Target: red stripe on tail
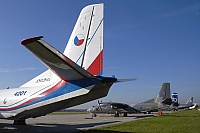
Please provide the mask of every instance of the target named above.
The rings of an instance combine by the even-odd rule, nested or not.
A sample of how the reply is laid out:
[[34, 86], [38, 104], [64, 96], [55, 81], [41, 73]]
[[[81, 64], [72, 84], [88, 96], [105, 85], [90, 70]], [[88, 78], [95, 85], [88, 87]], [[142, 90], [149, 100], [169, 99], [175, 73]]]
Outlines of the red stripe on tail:
[[87, 71], [94, 75], [101, 75], [101, 73], [103, 69], [103, 49], [100, 53], [88, 68]]

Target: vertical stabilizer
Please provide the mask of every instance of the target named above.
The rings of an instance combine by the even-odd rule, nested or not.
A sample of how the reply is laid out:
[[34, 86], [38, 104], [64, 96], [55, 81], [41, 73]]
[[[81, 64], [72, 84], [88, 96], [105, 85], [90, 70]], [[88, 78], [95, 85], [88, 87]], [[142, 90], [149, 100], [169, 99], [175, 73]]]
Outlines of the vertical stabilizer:
[[178, 103], [178, 93], [173, 93], [172, 96], [172, 102], [174, 103]]
[[178, 93], [172, 93], [172, 105], [175, 106], [179, 106], [178, 99]]
[[64, 54], [80, 66], [89, 72], [94, 75], [100, 75], [102, 74], [103, 62], [103, 20], [104, 22], [103, 13], [103, 8], [104, 8], [103, 4], [92, 4], [94, 5], [85, 6], [87, 7], [83, 8], [79, 16], [71, 35], [64, 52]]
[[193, 103], [193, 97], [190, 97], [186, 103], [188, 105], [192, 105]]
[[[93, 75], [100, 75], [102, 74], [103, 66], [103, 20], [104, 22], [103, 13], [104, 5], [102, 4], [92, 4], [94, 5], [90, 5], [83, 8], [80, 14], [73, 30], [66, 47], [64, 51], [64, 55], [66, 56]], [[48, 70], [34, 78], [26, 83], [19, 87], [28, 87], [41, 86], [51, 84], [60, 80], [60, 76], [59, 78], [53, 71]]]
[[170, 91], [170, 83], [163, 83], [163, 84], [160, 90], [158, 95], [155, 100], [155, 103], [158, 103], [171, 104], [171, 99], [170, 94], [171, 96]]

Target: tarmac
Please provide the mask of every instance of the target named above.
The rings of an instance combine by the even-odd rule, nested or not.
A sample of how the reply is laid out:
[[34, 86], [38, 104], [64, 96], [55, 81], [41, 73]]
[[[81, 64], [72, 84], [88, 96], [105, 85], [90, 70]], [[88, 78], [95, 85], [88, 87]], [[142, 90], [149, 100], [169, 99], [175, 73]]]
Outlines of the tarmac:
[[132, 114], [127, 117], [115, 117], [110, 114], [100, 114], [96, 117], [92, 117], [91, 114], [70, 114], [65, 115], [48, 115], [41, 117], [40, 117], [33, 119], [27, 119], [26, 121], [27, 125], [13, 125], [13, 120], [8, 120], [0, 119], [0, 133], [44, 133], [42, 132], [49, 133], [69, 133], [76, 132], [82, 130], [86, 130], [90, 129], [109, 125], [126, 122], [142, 119], [147, 118], [154, 116], [155, 115], [143, 114]]

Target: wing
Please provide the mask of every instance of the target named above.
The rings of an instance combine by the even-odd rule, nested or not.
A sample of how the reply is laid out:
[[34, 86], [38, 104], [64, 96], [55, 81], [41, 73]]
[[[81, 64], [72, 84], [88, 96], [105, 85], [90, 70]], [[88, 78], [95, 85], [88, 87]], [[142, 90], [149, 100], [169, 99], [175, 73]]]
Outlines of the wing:
[[120, 111], [121, 112], [135, 113], [139, 113], [141, 112], [132, 107], [126, 104], [120, 103], [111, 103], [112, 108]]
[[119, 103], [111, 103], [111, 106], [115, 109], [125, 109], [129, 106], [127, 104]]
[[42, 38], [44, 37], [40, 36], [38, 37], [36, 37], [23, 40], [21, 43], [23, 45], [29, 50], [36, 56], [40, 59], [41, 63], [42, 62], [50, 69], [62, 79], [68, 81], [94, 77], [94, 76], [82, 68], [70, 59], [60, 52], [41, 39]]

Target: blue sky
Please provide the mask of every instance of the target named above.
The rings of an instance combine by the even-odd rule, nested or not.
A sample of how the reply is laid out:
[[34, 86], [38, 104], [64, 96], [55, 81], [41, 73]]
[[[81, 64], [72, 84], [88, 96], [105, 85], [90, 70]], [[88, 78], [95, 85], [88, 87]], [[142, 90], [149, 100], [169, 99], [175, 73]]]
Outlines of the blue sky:
[[[105, 3], [104, 36], [104, 76], [109, 76], [114, 75], [119, 78], [128, 78], [135, 77], [139, 79], [132, 82], [113, 84], [107, 97], [99, 99], [103, 101], [123, 102], [128, 104], [141, 102], [147, 100], [156, 96], [163, 82], [171, 82], [171, 92], [177, 92], [179, 95], [179, 101], [183, 103], [191, 96], [194, 96], [194, 102], [200, 102], [200, 0], [159, 0], [115, 0], [111, 1], [97, 0], [89, 1], [91, 0], [75, 0], [71, 1], [63, 0], [55, 1], [57, 0], [21, 0], [17, 1], [7, 0], [1, 0], [0, 3], [0, 75], [0, 89], [4, 89], [8, 87], [18, 87], [47, 69], [44, 65], [20, 44], [21, 40], [25, 38], [42, 35], [47, 42], [62, 52], [63, 52], [77, 18], [82, 8], [87, 5], [95, 3]], [[97, 103], [94, 101], [77, 107], [87, 107]]]

